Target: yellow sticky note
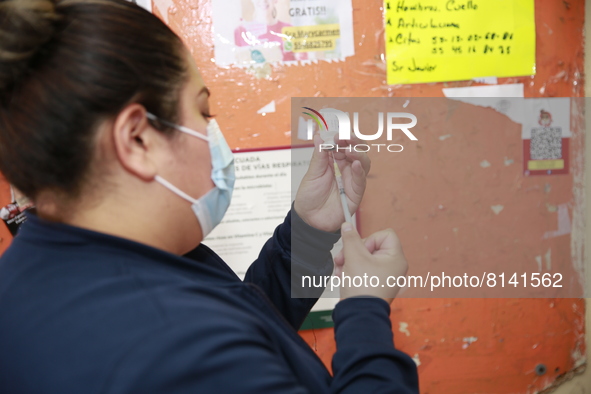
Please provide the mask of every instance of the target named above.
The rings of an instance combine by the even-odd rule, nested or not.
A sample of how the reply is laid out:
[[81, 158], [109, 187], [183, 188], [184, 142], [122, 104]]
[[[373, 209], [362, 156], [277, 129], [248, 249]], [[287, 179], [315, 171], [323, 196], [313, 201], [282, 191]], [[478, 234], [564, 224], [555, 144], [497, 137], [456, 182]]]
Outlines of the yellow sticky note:
[[535, 35], [534, 0], [385, 0], [385, 29], [387, 74], [387, 84], [404, 84], [464, 80], [480, 77], [504, 77], [530, 75], [535, 74]]

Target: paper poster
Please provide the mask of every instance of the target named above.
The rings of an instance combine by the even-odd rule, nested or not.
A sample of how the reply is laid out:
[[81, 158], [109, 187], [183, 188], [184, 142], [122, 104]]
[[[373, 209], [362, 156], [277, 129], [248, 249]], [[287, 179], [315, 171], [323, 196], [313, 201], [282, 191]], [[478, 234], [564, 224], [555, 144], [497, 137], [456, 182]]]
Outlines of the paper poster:
[[535, 37], [534, 0], [385, 0], [385, 30], [387, 73], [388, 84], [404, 84], [464, 80], [485, 77], [504, 77], [530, 75], [535, 74]]
[[[222, 222], [202, 242], [213, 250], [243, 279], [250, 265], [258, 256], [265, 242], [272, 236], [275, 229], [284, 219], [290, 209], [299, 185], [309, 166], [313, 147], [308, 148], [278, 149], [239, 152], [235, 153], [236, 182], [231, 204]], [[301, 329], [332, 327], [332, 310], [339, 300], [338, 288], [333, 293], [325, 292], [312, 310]], [[342, 241], [338, 240], [331, 251], [334, 257], [342, 248]]]
[[[274, 149], [238, 152], [235, 153], [236, 182], [230, 206], [221, 223], [202, 241], [221, 256], [228, 265], [242, 278], [251, 264], [258, 256], [263, 245], [273, 234], [276, 227], [284, 221], [294, 199], [299, 185], [308, 169], [313, 147]], [[340, 240], [333, 248], [333, 256], [343, 247]]]
[[475, 86], [455, 88], [446, 88], [442, 89], [445, 96], [451, 99], [479, 106], [492, 108], [508, 117], [514, 122], [524, 124], [524, 84], [504, 84], [502, 85], [480, 86]]
[[522, 131], [524, 162], [524, 175], [548, 175], [567, 174], [569, 170], [569, 143], [571, 135], [570, 124], [570, 98], [537, 98], [525, 100], [524, 122]]
[[[236, 182], [230, 207], [221, 223], [205, 238], [203, 242], [221, 256], [228, 265], [236, 272], [239, 277], [243, 278], [250, 265], [258, 256], [263, 245], [272, 235], [276, 227], [284, 221], [286, 215], [290, 209], [292, 200], [291, 181], [291, 156], [289, 150], [280, 149], [274, 150], [235, 153]], [[309, 161], [304, 161], [302, 165], [303, 173], [307, 170]]]
[[11, 187], [11, 202], [8, 204], [0, 208], [0, 217], [7, 227], [13, 237], [18, 233], [20, 227], [27, 219], [25, 212], [35, 213], [35, 207], [32, 201], [17, 190]]
[[354, 54], [352, 12], [351, 0], [213, 0], [212, 6], [216, 63], [221, 66], [235, 65], [244, 66], [254, 66], [269, 63], [297, 63], [298, 61], [341, 60]]

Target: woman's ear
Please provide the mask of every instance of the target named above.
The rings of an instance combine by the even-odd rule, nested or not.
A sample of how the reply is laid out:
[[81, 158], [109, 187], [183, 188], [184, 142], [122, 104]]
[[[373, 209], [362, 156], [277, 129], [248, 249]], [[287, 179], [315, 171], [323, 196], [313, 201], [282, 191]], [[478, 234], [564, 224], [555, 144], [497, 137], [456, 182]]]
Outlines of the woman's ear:
[[135, 103], [129, 105], [122, 110], [116, 118], [112, 126], [111, 134], [115, 150], [115, 154], [124, 169], [130, 173], [145, 181], [152, 181], [157, 174], [156, 156], [158, 152], [156, 152], [162, 142], [163, 135], [157, 131], [148, 123], [145, 108], [139, 104]]

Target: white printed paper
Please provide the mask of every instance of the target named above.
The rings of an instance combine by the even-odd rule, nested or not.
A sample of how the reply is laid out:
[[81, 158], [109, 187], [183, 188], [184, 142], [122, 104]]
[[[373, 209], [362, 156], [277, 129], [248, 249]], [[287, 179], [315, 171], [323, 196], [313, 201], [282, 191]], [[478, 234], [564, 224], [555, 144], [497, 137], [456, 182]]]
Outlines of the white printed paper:
[[267, 63], [297, 63], [298, 61], [341, 60], [354, 54], [352, 10], [351, 0], [213, 0], [212, 5], [215, 53], [216, 63], [220, 66], [236, 65], [243, 66], [254, 66]]
[[[276, 227], [284, 221], [297, 192], [298, 187], [308, 168], [314, 147], [307, 148], [282, 149], [235, 153], [236, 179], [235, 188], [230, 206], [222, 222], [202, 242], [213, 250], [243, 279], [249, 267], [257, 258], [263, 246], [273, 234]], [[331, 310], [339, 300], [338, 288], [331, 293], [327, 292], [319, 302], [312, 311]], [[334, 257], [342, 248], [342, 243], [340, 239], [334, 246], [331, 252]]]

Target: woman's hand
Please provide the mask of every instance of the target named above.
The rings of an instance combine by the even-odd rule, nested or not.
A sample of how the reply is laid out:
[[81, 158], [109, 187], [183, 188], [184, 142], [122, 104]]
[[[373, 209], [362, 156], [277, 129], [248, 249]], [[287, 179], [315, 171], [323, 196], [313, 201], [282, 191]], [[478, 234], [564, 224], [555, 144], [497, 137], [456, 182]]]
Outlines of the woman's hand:
[[[309, 168], [302, 181], [295, 198], [294, 207], [299, 216], [309, 225], [318, 229], [329, 232], [334, 232], [338, 230], [345, 219], [338, 189], [336, 182], [333, 163], [327, 150], [319, 150], [322, 140], [318, 135], [314, 135], [314, 151]], [[342, 176], [349, 212], [354, 213], [357, 209], [362, 199], [366, 186], [366, 176], [370, 169], [370, 160], [366, 153], [356, 152], [352, 147], [361, 141], [355, 138], [347, 141], [338, 141], [339, 151], [332, 151]], [[351, 147], [344, 150], [347, 145]]]
[[[399, 239], [392, 229], [388, 229], [377, 232], [362, 240], [354, 227], [344, 222], [341, 231], [344, 247], [334, 259], [336, 268], [335, 275], [342, 278], [341, 274], [348, 276], [352, 282], [354, 277], [367, 278], [367, 287], [365, 283], [360, 287], [348, 287], [341, 283], [340, 294], [342, 299], [357, 296], [372, 296], [381, 298], [391, 303], [399, 291], [399, 287], [388, 287], [388, 276], [398, 277], [407, 275], [408, 264], [402, 250]], [[369, 278], [374, 276], [380, 280], [376, 287], [371, 287]]]

